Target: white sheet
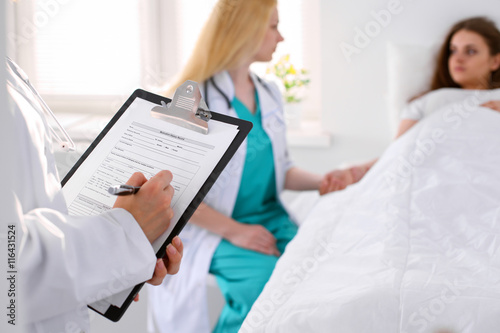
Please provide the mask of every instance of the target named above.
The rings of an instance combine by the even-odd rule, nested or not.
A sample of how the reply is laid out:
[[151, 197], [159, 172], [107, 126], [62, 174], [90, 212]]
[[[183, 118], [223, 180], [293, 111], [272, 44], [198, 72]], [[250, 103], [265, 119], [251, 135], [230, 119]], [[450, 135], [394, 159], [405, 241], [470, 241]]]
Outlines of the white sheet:
[[454, 332], [499, 332], [500, 325], [500, 113], [480, 107], [465, 107], [461, 109], [446, 108], [425, 119], [389, 147], [383, 156], [361, 182], [342, 191], [322, 197], [282, 256], [269, 282], [249, 314], [240, 332], [439, 332], [444, 329]]

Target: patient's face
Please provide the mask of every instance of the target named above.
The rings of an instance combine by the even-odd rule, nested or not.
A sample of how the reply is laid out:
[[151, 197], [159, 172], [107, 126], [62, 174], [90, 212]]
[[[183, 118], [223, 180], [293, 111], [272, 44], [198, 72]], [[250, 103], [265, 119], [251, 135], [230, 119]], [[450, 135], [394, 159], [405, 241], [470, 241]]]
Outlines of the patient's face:
[[263, 41], [257, 53], [254, 58], [254, 61], [261, 61], [266, 62], [272, 60], [272, 56], [275, 51], [277, 46], [279, 42], [283, 41], [284, 39], [278, 29], [279, 17], [277, 8], [274, 8], [273, 12], [271, 15], [267, 30]]
[[490, 55], [490, 50], [484, 39], [480, 34], [466, 30], [460, 30], [453, 35], [450, 44], [450, 56], [448, 62], [449, 71], [453, 80], [464, 89], [488, 89], [491, 72], [495, 70], [497, 66], [494, 57]]

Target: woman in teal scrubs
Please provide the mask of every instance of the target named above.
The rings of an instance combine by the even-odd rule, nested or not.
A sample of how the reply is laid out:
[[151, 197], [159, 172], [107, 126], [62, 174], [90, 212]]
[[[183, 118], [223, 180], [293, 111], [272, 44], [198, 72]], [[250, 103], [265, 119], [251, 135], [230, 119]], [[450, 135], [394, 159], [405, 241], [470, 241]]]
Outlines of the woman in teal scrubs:
[[213, 256], [210, 268], [210, 272], [215, 275], [220, 288], [226, 300], [226, 305], [220, 317], [215, 332], [236, 332], [268, 280], [281, 253], [283, 253], [287, 244], [296, 235], [297, 227], [291, 220], [278, 199], [273, 154], [273, 146], [262, 126], [261, 113], [258, 101], [258, 95], [255, 93], [256, 109], [252, 113], [236, 96], [231, 103], [239, 118], [253, 122], [253, 127], [247, 139], [247, 146], [257, 147], [255, 152], [251, 153], [247, 150], [240, 186], [231, 218], [241, 223], [264, 226], [272, 235], [276, 242], [271, 255], [235, 245], [230, 240], [222, 239]]
[[[288, 156], [282, 99], [279, 91], [275, 85], [264, 81], [251, 72], [250, 65], [254, 62], [270, 61], [277, 45], [283, 38], [278, 29], [279, 20], [276, 0], [219, 0], [200, 36], [191, 59], [172, 88], [189, 79], [203, 83], [204, 98], [211, 110], [253, 122], [253, 128], [247, 138], [219, 178], [203, 203], [194, 214], [190, 222], [198, 226], [203, 237], [193, 237], [196, 241], [186, 240], [185, 258], [183, 269], [192, 262], [190, 278], [201, 274], [192, 273], [205, 267], [214, 275], [225, 298], [226, 303], [214, 332], [237, 332], [255, 300], [268, 280], [279, 257], [298, 230], [281, 203], [279, 195], [284, 189], [295, 190], [318, 190], [322, 176], [309, 173], [293, 166]], [[181, 300], [180, 291], [170, 298], [190, 307], [189, 297], [204, 292], [195, 288], [204, 281], [191, 282], [191, 286], [178, 284], [168, 289], [188, 291], [184, 297], [189, 300]], [[199, 317], [203, 316], [207, 311], [199, 311]], [[188, 283], [187, 278], [178, 283]], [[196, 311], [192, 308], [184, 311]]]

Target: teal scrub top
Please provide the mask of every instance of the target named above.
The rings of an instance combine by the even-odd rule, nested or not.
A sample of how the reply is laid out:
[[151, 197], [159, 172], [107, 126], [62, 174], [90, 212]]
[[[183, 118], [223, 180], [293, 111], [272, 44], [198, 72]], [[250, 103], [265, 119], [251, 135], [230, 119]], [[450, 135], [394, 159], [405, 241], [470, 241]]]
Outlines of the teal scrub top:
[[246, 106], [239, 100], [235, 97], [232, 102], [232, 104], [239, 118], [249, 121], [253, 123], [253, 127], [247, 138], [247, 151], [240, 186], [231, 218], [243, 223], [264, 225], [267, 229], [274, 233], [284, 225], [292, 225], [295, 227], [289, 218], [287, 213], [279, 201], [276, 187], [275, 168], [273, 154], [273, 147], [270, 139], [262, 126], [262, 121], [260, 105], [257, 92], [255, 93], [256, 109], [255, 113], [250, 112]]

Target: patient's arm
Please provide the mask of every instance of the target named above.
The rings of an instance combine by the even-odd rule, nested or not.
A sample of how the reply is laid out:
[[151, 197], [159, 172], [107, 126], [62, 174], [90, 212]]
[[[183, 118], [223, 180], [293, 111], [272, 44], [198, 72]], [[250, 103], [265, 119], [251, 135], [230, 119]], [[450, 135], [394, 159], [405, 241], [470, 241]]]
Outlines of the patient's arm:
[[[398, 131], [396, 137], [397, 138], [399, 137], [407, 131], [412, 127], [418, 122], [418, 120], [408, 119], [402, 119], [399, 125]], [[481, 105], [481, 106], [489, 108], [493, 110], [498, 111], [500, 112], [500, 100], [492, 100]]]
[[198, 226], [206, 229], [214, 233], [219, 235], [234, 245], [266, 254], [279, 256], [280, 254], [276, 246], [276, 238], [266, 228], [260, 225], [256, 225], [241, 223], [219, 212], [202, 202], [189, 221]]
[[500, 101], [498, 100], [494, 100], [496, 101], [490, 101], [483, 104], [481, 106], [489, 108], [493, 110], [498, 111], [500, 112]]
[[[345, 189], [346, 187], [359, 181], [377, 161], [379, 159], [375, 159], [366, 163], [348, 168], [349, 169], [341, 169], [332, 171], [326, 174], [321, 182], [319, 190], [321, 196], [322, 195], [331, 192]], [[407, 119], [402, 119], [399, 125], [396, 138], [398, 138], [416, 124], [419, 120]]]
[[287, 171], [285, 179], [285, 189], [289, 190], [298, 191], [317, 190], [319, 189], [322, 178], [320, 175], [314, 174], [301, 169], [296, 167], [292, 167]]
[[[331, 192], [345, 189], [346, 187], [359, 181], [377, 161], [379, 159], [375, 159], [366, 163], [348, 168], [349, 169], [341, 169], [332, 171], [326, 174], [321, 182], [319, 190], [321, 195]], [[399, 125], [396, 137], [396, 139], [398, 138], [416, 124], [419, 120], [409, 119], [402, 119]], [[500, 108], [500, 102], [497, 106]]]

